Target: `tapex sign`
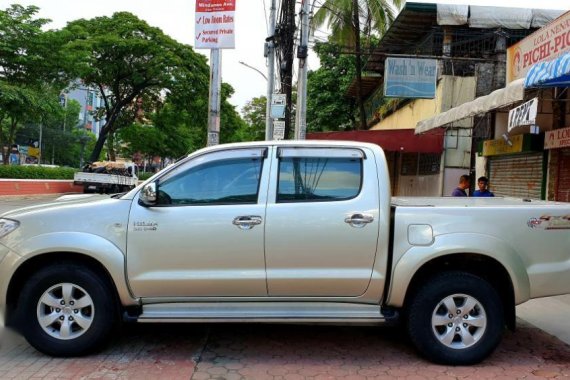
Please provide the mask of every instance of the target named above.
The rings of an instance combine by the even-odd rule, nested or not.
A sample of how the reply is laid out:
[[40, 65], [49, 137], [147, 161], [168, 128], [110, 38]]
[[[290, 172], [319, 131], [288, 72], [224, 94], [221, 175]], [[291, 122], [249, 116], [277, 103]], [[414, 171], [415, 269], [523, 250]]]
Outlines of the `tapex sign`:
[[538, 104], [538, 98], [535, 98], [509, 111], [508, 124], [508, 130], [509, 132], [516, 127], [521, 126], [526, 126], [536, 124], [536, 120]]
[[384, 91], [384, 96], [389, 97], [418, 98], [431, 98], [435, 98], [437, 75], [437, 60], [431, 59], [422, 59], [406, 58], [388, 57], [385, 62]]

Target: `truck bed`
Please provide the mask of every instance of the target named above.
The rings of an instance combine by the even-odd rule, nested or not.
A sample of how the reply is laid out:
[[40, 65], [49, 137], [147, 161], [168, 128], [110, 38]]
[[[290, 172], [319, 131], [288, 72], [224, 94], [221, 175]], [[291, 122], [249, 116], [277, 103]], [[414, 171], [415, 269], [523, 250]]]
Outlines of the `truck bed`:
[[74, 183], [78, 184], [89, 183], [102, 183], [114, 185], [119, 185], [136, 186], [139, 180], [135, 177], [132, 177], [119, 175], [98, 173], [93, 173], [79, 172], [74, 175]]

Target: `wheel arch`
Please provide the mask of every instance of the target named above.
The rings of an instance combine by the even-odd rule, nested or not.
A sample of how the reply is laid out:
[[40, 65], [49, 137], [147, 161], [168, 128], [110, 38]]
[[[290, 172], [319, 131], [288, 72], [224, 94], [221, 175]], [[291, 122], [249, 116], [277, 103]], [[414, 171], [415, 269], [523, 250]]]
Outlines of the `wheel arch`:
[[119, 291], [111, 274], [102, 263], [94, 258], [87, 255], [75, 252], [50, 252], [35, 256], [23, 262], [17, 269], [12, 276], [7, 289], [6, 300], [6, 319], [7, 325], [13, 325], [13, 317], [18, 305], [18, 300], [20, 292], [28, 278], [40, 269], [50, 265], [67, 263], [85, 266], [103, 278], [113, 290], [116, 301], [120, 302]]
[[111, 242], [98, 236], [84, 233], [69, 233], [64, 232], [38, 235], [26, 241], [19, 247], [19, 251], [28, 253], [23, 257], [13, 256], [13, 273], [5, 273], [10, 279], [6, 287], [5, 300], [6, 307], [5, 320], [9, 323], [15, 309], [19, 292], [27, 278], [38, 269], [54, 263], [61, 262], [73, 263], [86, 266], [102, 276], [108, 281], [123, 306], [133, 306], [138, 305], [138, 300], [131, 294], [126, 277], [125, 256], [118, 247]]
[[469, 253], [456, 253], [458, 254], [445, 255], [432, 260], [423, 265], [414, 275], [411, 280], [403, 304], [405, 310], [416, 292], [420, 289], [425, 282], [435, 275], [444, 272], [459, 271], [472, 274], [481, 278], [490, 283], [497, 291], [504, 307], [505, 322], [509, 328], [514, 329], [516, 324], [515, 303], [515, 295], [512, 282], [508, 273], [502, 264], [493, 258], [479, 254]]
[[[515, 323], [515, 305], [530, 299], [530, 283], [526, 269], [519, 255], [509, 246], [502, 241], [492, 236], [483, 236], [475, 234], [462, 234], [462, 236], [452, 235], [446, 235], [437, 237], [433, 245], [428, 247], [413, 247], [400, 257], [392, 269], [392, 280], [386, 301], [387, 305], [401, 308], [406, 306], [413, 292], [432, 276], [438, 273], [457, 270], [476, 275], [486, 280], [493, 285], [498, 292], [505, 307], [505, 314], [508, 326], [513, 328]], [[435, 252], [434, 247], [446, 247]], [[468, 251], [464, 247], [471, 247]]]

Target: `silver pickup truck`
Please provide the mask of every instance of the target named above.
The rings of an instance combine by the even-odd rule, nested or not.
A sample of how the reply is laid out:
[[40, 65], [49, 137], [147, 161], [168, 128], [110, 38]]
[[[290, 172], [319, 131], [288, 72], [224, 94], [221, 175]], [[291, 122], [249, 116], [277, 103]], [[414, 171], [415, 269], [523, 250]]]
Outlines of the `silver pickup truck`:
[[515, 328], [515, 306], [532, 298], [570, 293], [570, 204], [500, 198], [392, 198], [384, 152], [376, 145], [351, 142], [300, 142], [290, 141], [222, 145], [198, 151], [125, 194], [112, 197], [97, 195], [67, 196], [52, 203], [9, 212], [0, 217], [0, 311], [7, 325], [16, 326], [35, 348], [50, 355], [70, 356], [88, 353], [104, 344], [119, 320], [141, 322], [240, 322], [381, 324], [403, 322], [420, 354], [438, 363], [469, 364], [484, 360], [499, 343], [505, 327]]

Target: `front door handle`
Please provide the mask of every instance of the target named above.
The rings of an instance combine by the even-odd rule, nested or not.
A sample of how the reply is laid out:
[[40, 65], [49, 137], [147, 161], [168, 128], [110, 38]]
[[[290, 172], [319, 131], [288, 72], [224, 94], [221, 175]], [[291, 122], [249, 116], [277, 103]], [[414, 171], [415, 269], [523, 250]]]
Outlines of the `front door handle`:
[[235, 218], [234, 218], [232, 223], [242, 230], [248, 230], [252, 229], [255, 225], [258, 225], [262, 223], [262, 218], [259, 216], [250, 215], [248, 216], [239, 216]]
[[365, 226], [367, 224], [371, 223], [375, 220], [374, 219], [373, 215], [368, 214], [356, 213], [345, 218], [345, 223], [349, 224], [353, 227], [357, 228], [361, 228]]

